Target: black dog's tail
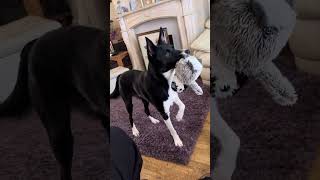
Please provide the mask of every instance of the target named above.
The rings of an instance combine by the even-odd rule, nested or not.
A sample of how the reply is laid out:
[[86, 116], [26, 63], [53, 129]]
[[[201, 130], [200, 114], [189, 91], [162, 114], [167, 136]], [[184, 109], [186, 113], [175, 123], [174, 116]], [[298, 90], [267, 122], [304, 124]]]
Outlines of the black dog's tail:
[[110, 98], [115, 98], [119, 97], [120, 93], [119, 84], [119, 80], [121, 75], [117, 76], [115, 89], [114, 90], [112, 93], [111, 95], [110, 93]]
[[20, 61], [18, 74], [16, 84], [13, 91], [11, 93], [7, 98], [1, 105], [0, 103], [0, 117], [6, 117], [20, 115], [23, 113], [30, 103], [28, 85], [28, 60], [29, 52], [36, 40], [33, 40], [24, 46], [20, 56]]

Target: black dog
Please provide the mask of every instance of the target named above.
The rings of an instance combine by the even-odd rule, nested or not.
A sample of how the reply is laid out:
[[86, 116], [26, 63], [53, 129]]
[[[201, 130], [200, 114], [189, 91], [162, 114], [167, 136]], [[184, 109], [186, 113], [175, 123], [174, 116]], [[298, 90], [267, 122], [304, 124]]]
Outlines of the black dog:
[[133, 122], [132, 113], [133, 110], [132, 97], [135, 96], [141, 99], [144, 105], [145, 111], [152, 123], [159, 123], [159, 121], [151, 116], [148, 107], [151, 102], [161, 114], [174, 140], [175, 145], [181, 147], [183, 144], [173, 126], [170, 119], [170, 114], [169, 110], [171, 105], [175, 102], [179, 107], [179, 111], [177, 115], [177, 119], [178, 121], [182, 120], [185, 107], [179, 98], [176, 92], [172, 90], [171, 85], [175, 70], [176, 63], [182, 58], [184, 58], [185, 52], [173, 48], [167, 41], [162, 28], [161, 27], [157, 46], [152, 43], [153, 42], [146, 37], [147, 47], [147, 53], [149, 61], [148, 70], [144, 72], [135, 70], [125, 72], [117, 77], [116, 87], [114, 91], [111, 95], [111, 98], [115, 98], [121, 96], [124, 101], [127, 110], [129, 114], [129, 118], [132, 130], [134, 136], [138, 136], [139, 132]]
[[38, 39], [27, 44], [22, 51], [18, 77], [14, 91], [12, 93], [0, 107], [0, 116], [10, 116], [20, 114], [30, 105], [36, 110], [46, 130], [55, 156], [60, 166], [62, 180], [72, 180], [71, 173], [73, 151], [73, 139], [70, 124], [71, 109], [81, 102], [86, 102], [86, 108], [100, 119], [109, 137], [109, 118], [107, 117], [109, 108], [107, 101], [106, 89], [108, 89], [108, 69], [106, 64], [107, 58], [107, 34], [97, 29], [79, 26], [62, 28], [49, 32]]

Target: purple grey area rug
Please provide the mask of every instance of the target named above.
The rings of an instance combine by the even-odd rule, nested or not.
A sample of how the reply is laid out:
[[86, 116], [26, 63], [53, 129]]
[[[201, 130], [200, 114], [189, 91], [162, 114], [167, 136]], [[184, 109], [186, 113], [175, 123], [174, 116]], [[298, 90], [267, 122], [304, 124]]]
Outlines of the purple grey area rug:
[[283, 107], [275, 104], [260, 84], [255, 81], [250, 81], [234, 97], [224, 100], [219, 100], [219, 106], [222, 116], [226, 121], [234, 130], [241, 140], [241, 145], [237, 164], [237, 168], [234, 173], [233, 180], [307, 180], [309, 171], [316, 156], [320, 145], [320, 76], [311, 75], [297, 70], [292, 62], [280, 57], [277, 64], [283, 73], [293, 84], [296, 89], [299, 98], [296, 104], [291, 107]]
[[183, 148], [175, 147], [173, 139], [163, 121], [163, 119], [158, 111], [150, 104], [149, 108], [152, 116], [160, 120], [160, 123], [154, 124], [150, 121], [144, 111], [143, 103], [139, 99], [135, 98], [133, 100], [133, 117], [135, 125], [140, 132], [140, 137], [133, 137], [129, 121], [129, 116], [127, 112], [122, 98], [114, 99], [110, 100], [110, 114], [111, 126], [116, 126], [126, 131], [129, 136], [133, 138], [143, 155], [150, 156], [162, 160], [170, 161], [182, 164], [187, 164], [193, 151], [195, 145], [209, 111], [210, 100], [209, 87], [205, 86], [201, 83], [199, 83], [203, 89], [204, 93], [201, 97], [197, 95], [189, 88], [178, 96], [186, 106], [183, 121], [177, 122], [175, 118], [178, 108], [175, 104], [171, 109], [171, 117], [172, 123], [184, 145]]
[[[59, 170], [49, 144], [46, 132], [41, 123], [39, 118], [33, 111], [20, 118], [0, 118], [0, 180], [56, 180], [60, 178], [59, 174]], [[72, 171], [73, 179], [82, 180], [97, 180], [106, 179], [110, 176], [109, 167], [109, 158], [108, 153], [109, 149], [106, 144], [106, 139], [104, 131], [100, 122], [88, 115], [76, 112], [73, 112], [72, 127], [74, 138], [74, 148], [73, 167]]]

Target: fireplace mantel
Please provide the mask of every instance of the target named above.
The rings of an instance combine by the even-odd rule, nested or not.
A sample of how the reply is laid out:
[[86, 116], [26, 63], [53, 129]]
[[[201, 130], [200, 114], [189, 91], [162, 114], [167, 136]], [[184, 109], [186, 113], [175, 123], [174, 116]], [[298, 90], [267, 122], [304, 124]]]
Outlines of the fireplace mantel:
[[[200, 28], [196, 27], [199, 23], [194, 21], [200, 19], [194, 18], [197, 16], [196, 11], [193, 5], [196, 2], [201, 4], [202, 0], [166, 0], [159, 3], [148, 6], [138, 10], [124, 14], [118, 17], [118, 19], [121, 29], [123, 39], [127, 47], [132, 63], [134, 69], [141, 70], [145, 70], [146, 68], [143, 60], [135, 30], [138, 26], [153, 20], [170, 18], [174, 18], [177, 23], [179, 37], [182, 48], [185, 49], [189, 48], [189, 44], [196, 38], [199, 32], [195, 31]], [[205, 18], [203, 20], [202, 27], [204, 24]]]

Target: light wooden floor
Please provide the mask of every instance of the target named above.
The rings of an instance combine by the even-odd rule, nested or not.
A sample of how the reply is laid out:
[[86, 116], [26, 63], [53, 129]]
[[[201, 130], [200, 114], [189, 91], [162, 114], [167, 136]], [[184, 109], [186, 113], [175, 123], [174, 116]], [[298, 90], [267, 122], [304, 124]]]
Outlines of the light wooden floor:
[[317, 155], [317, 159], [314, 161], [312, 170], [311, 171], [309, 180], [319, 180], [320, 178], [320, 147]]
[[204, 175], [210, 173], [210, 112], [205, 121], [204, 126], [197, 142], [189, 163], [187, 166], [177, 164], [165, 161], [163, 161], [149, 157], [143, 156], [143, 166], [141, 174], [141, 180], [197, 180]]

